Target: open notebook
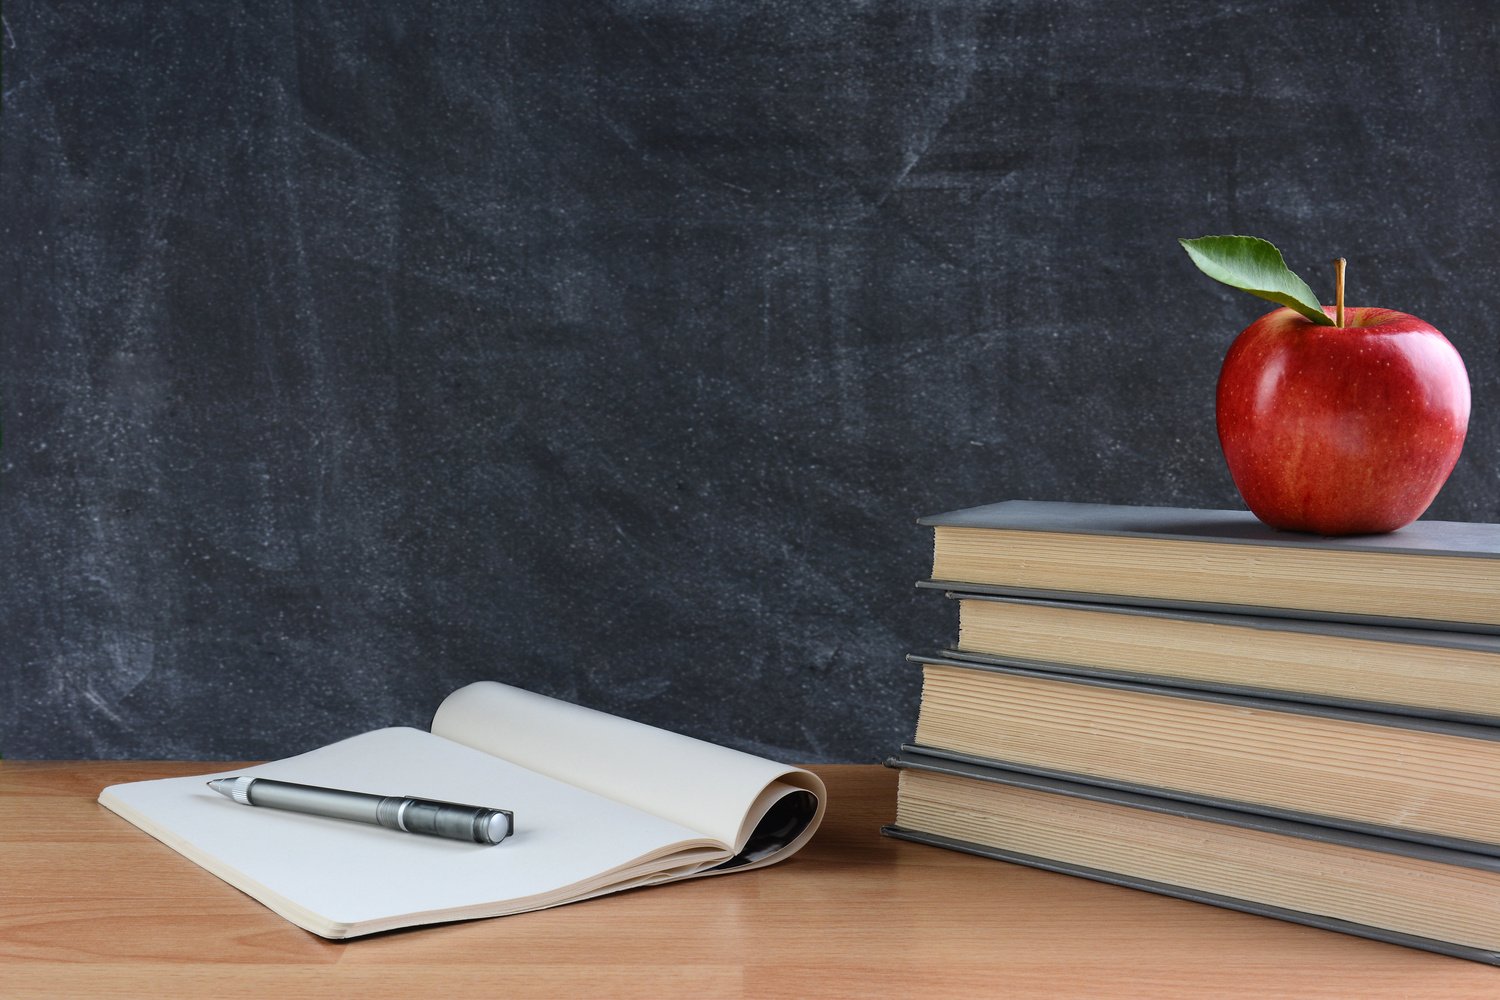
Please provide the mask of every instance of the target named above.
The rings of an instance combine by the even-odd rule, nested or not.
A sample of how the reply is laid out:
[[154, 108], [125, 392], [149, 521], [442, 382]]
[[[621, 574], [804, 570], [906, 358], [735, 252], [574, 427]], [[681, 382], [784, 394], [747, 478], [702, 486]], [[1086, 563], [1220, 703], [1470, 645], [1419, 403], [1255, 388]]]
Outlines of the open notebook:
[[[558, 905], [620, 890], [770, 864], [790, 856], [810, 839], [822, 819], [827, 794], [820, 779], [809, 772], [494, 682], [480, 682], [450, 694], [436, 713], [430, 733], [404, 727], [372, 731], [285, 760], [213, 774], [114, 785], [101, 792], [100, 803], [299, 926], [327, 938], [344, 938], [425, 923], [504, 915]], [[484, 846], [296, 813], [238, 805], [205, 786], [207, 778], [240, 774], [374, 793], [470, 803], [514, 811], [516, 833], [499, 846]]]

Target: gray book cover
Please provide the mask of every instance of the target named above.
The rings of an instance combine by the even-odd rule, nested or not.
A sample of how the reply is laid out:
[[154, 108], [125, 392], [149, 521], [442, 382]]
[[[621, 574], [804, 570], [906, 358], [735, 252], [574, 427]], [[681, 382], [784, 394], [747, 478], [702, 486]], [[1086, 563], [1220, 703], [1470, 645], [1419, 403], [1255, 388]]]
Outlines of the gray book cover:
[[1137, 537], [1179, 541], [1214, 542], [1296, 548], [1318, 548], [1427, 556], [1460, 556], [1489, 559], [1500, 558], [1500, 524], [1418, 520], [1392, 533], [1330, 537], [1270, 528], [1247, 511], [1214, 510], [1018, 500], [1011, 500], [918, 518], [919, 525]]
[[[1500, 874], [1500, 858], [1350, 832], [1263, 815], [1162, 798], [974, 763], [944, 759], [909, 747], [886, 762], [891, 768], [921, 770], [1122, 806], [1289, 837], [1311, 840], [1378, 854], [1398, 856]], [[882, 834], [896, 838], [1188, 900], [1467, 959], [1500, 966], [1500, 953], [1274, 905], [1032, 855], [1018, 853], [893, 825], [882, 827]]]
[[[1484, 653], [1495, 657], [1497, 679], [1500, 683], [1500, 635], [1421, 628], [1284, 618], [1261, 614], [1235, 614], [1046, 599], [945, 590], [945, 596], [953, 600], [1054, 608], [1118, 617], [1122, 628], [1128, 628], [1131, 617], [1215, 625], [1244, 630], [1246, 642], [1253, 642], [1257, 632], [1324, 636], [1358, 641]], [[946, 658], [989, 665], [1012, 666], [1077, 675], [1353, 709], [1433, 718], [1479, 725], [1500, 725], [1500, 717], [1472, 712], [1295, 691], [1249, 684], [1235, 684], [1181, 676], [1138, 672], [1106, 667], [986, 653], [947, 647], [941, 653]]]
[[[1463, 557], [1475, 560], [1475, 569], [1488, 577], [1500, 571], [1500, 525], [1495, 524], [1420, 520], [1387, 534], [1329, 537], [1270, 528], [1247, 511], [1214, 510], [1018, 500], [1012, 500], [918, 518], [920, 525], [1124, 537], [1175, 541], [1225, 543], [1295, 550], [1315, 549], [1342, 552], [1367, 552], [1387, 555]], [[1244, 614], [1310, 620], [1500, 634], [1500, 624], [1308, 609], [1045, 589], [936, 579], [918, 582], [919, 587], [1041, 599]]]

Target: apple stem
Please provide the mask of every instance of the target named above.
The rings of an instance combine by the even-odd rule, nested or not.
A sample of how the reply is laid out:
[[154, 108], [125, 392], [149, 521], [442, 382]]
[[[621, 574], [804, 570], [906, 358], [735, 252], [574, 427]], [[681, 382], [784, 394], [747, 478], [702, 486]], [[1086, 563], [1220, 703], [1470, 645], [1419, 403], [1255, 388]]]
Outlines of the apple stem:
[[1344, 294], [1346, 262], [1344, 258], [1339, 258], [1334, 261], [1336, 282], [1335, 292], [1336, 326], [1340, 328], [1344, 327]]

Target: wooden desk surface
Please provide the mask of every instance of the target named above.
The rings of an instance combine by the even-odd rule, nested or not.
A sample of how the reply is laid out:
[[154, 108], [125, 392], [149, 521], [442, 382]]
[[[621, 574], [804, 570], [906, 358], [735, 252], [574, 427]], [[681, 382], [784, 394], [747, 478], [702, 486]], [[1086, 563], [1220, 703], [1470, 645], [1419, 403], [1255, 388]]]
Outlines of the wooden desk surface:
[[664, 997], [1030, 996], [1423, 998], [1500, 997], [1500, 969], [883, 838], [877, 828], [894, 816], [894, 773], [872, 766], [816, 767], [831, 789], [829, 816], [814, 843], [791, 861], [764, 870], [649, 889], [528, 914], [331, 942], [302, 931], [98, 806], [94, 797], [108, 783], [221, 770], [222, 764], [89, 762], [0, 762], [0, 994], [8, 997], [177, 996], [293, 996]]

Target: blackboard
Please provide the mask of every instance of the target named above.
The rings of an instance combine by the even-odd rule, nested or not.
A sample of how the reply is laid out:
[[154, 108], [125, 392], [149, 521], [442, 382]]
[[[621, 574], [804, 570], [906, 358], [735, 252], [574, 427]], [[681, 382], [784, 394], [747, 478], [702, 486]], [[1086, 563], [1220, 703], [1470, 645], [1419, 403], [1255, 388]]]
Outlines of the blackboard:
[[1215, 507], [1238, 505], [1213, 432], [1213, 380], [1232, 336], [1266, 309], [1194, 272], [1175, 238], [1236, 231], [1270, 238], [1325, 297], [1333, 256], [1349, 258], [1349, 301], [1416, 313], [1445, 332], [1467, 359], [1476, 403], [1466, 452], [1430, 517], [1499, 521], [1500, 36], [1484, 6], [1465, 3], [722, 3], [11, 3], [4, 6], [0, 197], [0, 513], [0, 751], [9, 757], [271, 757], [386, 724], [425, 725], [443, 694], [490, 677], [754, 751], [801, 761], [878, 760], [912, 731], [918, 679], [902, 654], [944, 641], [955, 625], [941, 599], [915, 591], [930, 545], [915, 516], [1009, 497]]

